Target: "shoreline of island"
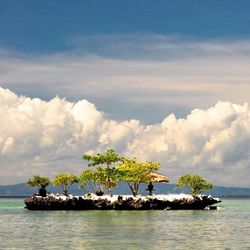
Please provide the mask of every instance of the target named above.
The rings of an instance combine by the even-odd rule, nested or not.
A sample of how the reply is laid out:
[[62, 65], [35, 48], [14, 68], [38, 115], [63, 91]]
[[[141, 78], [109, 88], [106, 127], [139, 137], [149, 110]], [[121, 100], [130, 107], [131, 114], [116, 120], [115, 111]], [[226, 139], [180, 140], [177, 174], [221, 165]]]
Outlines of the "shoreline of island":
[[187, 194], [177, 194], [159, 195], [145, 196], [139, 195], [135, 197], [131, 195], [116, 195], [110, 196], [108, 195], [100, 196], [90, 193], [83, 196], [64, 195], [60, 195], [50, 194], [45, 197], [34, 195], [24, 200], [26, 207], [24, 208], [31, 210], [193, 210], [214, 209], [218, 209], [214, 205], [221, 202], [220, 198], [215, 198], [211, 196], [204, 195], [200, 195], [194, 196]]

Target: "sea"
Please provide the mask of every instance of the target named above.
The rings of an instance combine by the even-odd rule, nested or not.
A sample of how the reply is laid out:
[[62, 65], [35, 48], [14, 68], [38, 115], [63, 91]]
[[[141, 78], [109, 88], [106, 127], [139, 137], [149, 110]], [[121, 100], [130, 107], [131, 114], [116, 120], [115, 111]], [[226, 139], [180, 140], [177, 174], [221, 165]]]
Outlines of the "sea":
[[231, 199], [227, 198], [223, 199], [217, 210], [208, 210], [196, 211], [192, 210], [166, 211], [30, 211], [24, 208], [23, 198], [0, 198], [0, 249], [89, 249], [93, 250], [114, 249], [226, 249], [250, 249], [250, 198], [240, 199], [235, 198]]

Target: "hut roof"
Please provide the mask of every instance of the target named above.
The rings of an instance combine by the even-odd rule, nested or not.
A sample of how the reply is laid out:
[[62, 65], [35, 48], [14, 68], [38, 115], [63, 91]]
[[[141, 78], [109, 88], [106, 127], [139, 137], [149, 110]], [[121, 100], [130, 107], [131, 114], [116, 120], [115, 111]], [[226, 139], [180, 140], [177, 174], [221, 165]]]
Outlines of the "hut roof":
[[155, 172], [150, 172], [149, 174], [152, 179], [151, 181], [154, 182], [165, 183], [169, 182], [169, 178], [168, 177]]

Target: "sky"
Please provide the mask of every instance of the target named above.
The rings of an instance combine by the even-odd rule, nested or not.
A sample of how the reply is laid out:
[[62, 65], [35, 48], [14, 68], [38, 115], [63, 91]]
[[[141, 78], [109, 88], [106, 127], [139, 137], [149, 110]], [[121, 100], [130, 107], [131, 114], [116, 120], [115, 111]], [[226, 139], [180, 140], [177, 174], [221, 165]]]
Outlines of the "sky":
[[52, 177], [61, 170], [78, 174], [87, 166], [80, 157], [84, 152], [95, 153], [111, 148], [116, 149], [120, 154], [145, 160], [155, 160], [161, 163], [161, 172], [168, 175], [172, 184], [184, 173], [198, 173], [217, 185], [250, 187], [250, 111], [249, 107], [250, 93], [250, 5], [249, 1], [180, 0], [170, 1], [156, 0], [110, 1], [50, 0], [38, 1], [0, 0], [0, 117], [1, 121], [0, 136], [0, 185], [24, 182], [34, 174], [48, 175]]

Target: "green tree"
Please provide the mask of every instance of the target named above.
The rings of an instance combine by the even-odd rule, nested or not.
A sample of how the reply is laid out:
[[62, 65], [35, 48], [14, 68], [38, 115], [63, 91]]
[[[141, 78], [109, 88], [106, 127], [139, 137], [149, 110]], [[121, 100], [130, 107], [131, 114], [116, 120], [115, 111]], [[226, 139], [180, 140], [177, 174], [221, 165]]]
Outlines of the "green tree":
[[199, 193], [206, 190], [213, 188], [213, 184], [208, 182], [202, 177], [197, 175], [187, 174], [188, 175], [181, 176], [179, 179], [177, 184], [175, 185], [179, 188], [183, 188], [181, 187], [187, 186], [191, 188], [191, 193], [194, 197], [195, 196]]
[[112, 187], [115, 187], [116, 185], [115, 174], [116, 172], [115, 167], [113, 164], [124, 160], [124, 158], [118, 155], [115, 150], [111, 149], [110, 149], [103, 153], [98, 153], [95, 155], [91, 155], [85, 154], [83, 155], [83, 159], [89, 161], [88, 167], [100, 166], [99, 165], [103, 166], [104, 171], [103, 173], [106, 179], [105, 182], [105, 186], [108, 188], [109, 192], [109, 193], [112, 197]]
[[151, 162], [147, 161], [143, 162], [139, 162], [135, 159], [126, 159], [123, 163], [117, 166], [117, 169], [118, 173], [117, 173], [119, 181], [123, 181], [127, 183], [134, 197], [138, 195], [139, 185], [142, 183], [147, 183], [151, 181], [152, 181], [152, 177], [150, 177], [149, 173], [153, 171], [155, 171], [159, 169], [160, 163], [156, 162]]
[[46, 188], [50, 183], [49, 177], [45, 177], [36, 175], [37, 176], [33, 176], [31, 180], [30, 178], [27, 182], [27, 186], [33, 187], [37, 187], [39, 188], [38, 193], [41, 196], [45, 197], [47, 195], [47, 191]]
[[[81, 187], [85, 187], [88, 182], [90, 182], [96, 194], [101, 195], [105, 192], [104, 187], [108, 186], [108, 184], [111, 188], [116, 186], [116, 182], [109, 181], [109, 183], [107, 183], [107, 169], [104, 169], [100, 167], [96, 168], [98, 169], [92, 170], [85, 170], [81, 172], [79, 179], [80, 185]], [[112, 177], [114, 180], [114, 173], [112, 173]]]
[[74, 183], [78, 183], [78, 177], [70, 173], [60, 173], [57, 175], [56, 176], [53, 182], [53, 184], [56, 186], [61, 186], [63, 189], [63, 194], [67, 196], [68, 194], [68, 188]]

